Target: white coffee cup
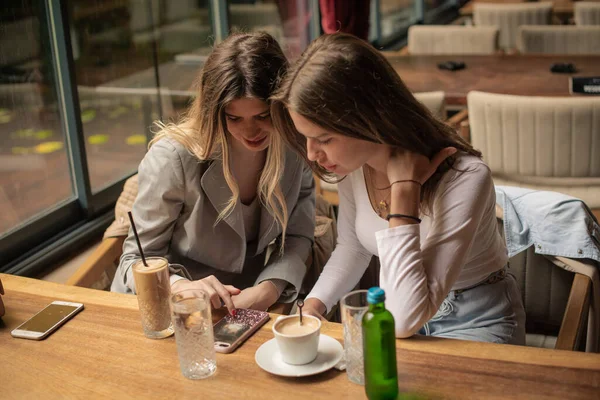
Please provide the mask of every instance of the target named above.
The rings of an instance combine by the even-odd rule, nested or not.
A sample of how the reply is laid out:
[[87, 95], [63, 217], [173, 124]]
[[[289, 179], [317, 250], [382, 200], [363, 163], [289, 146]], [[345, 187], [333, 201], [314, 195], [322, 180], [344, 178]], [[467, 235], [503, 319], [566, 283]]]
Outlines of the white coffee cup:
[[[289, 329], [291, 324], [299, 323], [299, 315], [291, 315], [289, 316], [281, 316], [277, 318], [272, 328], [282, 359], [286, 364], [299, 365], [308, 364], [316, 359], [318, 350], [321, 322], [318, 318], [311, 316], [303, 316], [303, 323], [304, 329], [308, 332], [295, 332], [289, 333], [289, 330], [297, 330], [295, 329]], [[288, 334], [280, 332], [282, 329], [288, 330]]]

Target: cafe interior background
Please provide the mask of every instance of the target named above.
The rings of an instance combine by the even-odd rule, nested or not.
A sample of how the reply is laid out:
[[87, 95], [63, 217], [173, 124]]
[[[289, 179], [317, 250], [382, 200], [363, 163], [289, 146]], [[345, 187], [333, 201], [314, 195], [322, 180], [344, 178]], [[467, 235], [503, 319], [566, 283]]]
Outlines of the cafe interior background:
[[[113, 264], [91, 277], [81, 275], [101, 256], [118, 258], [119, 242], [103, 240], [103, 234], [115, 217], [115, 205], [126, 180], [135, 174], [152, 135], [150, 127], [155, 120], [169, 121], [177, 118], [194, 96], [190, 83], [215, 42], [223, 40], [231, 30], [266, 31], [278, 40], [291, 61], [295, 59], [310, 42], [324, 32], [320, 0], [175, 0], [2, 0], [0, 18], [0, 272], [107, 290], [117, 265]], [[416, 57], [434, 55], [438, 61], [452, 60], [472, 50], [465, 50], [465, 39], [450, 33], [457, 28], [489, 26], [474, 16], [470, 0], [363, 0], [361, 6], [368, 11], [368, 41], [391, 58], [401, 68], [420, 68]], [[559, 0], [544, 21], [530, 24], [581, 30], [585, 36], [583, 49], [563, 49], [556, 59], [579, 67], [591, 65], [593, 76], [600, 76], [600, 22], [577, 17], [577, 3], [593, 3]], [[445, 79], [433, 80], [439, 92], [420, 98], [439, 116], [455, 126], [469, 140], [467, 101], [452, 91], [453, 75]], [[504, 59], [505, 73], [521, 74], [518, 54], [530, 52], [520, 35], [527, 35], [526, 28], [508, 32], [505, 26], [492, 30], [491, 48], [473, 53]], [[564, 183], [565, 193], [583, 198], [597, 217], [600, 204], [597, 156], [589, 158], [589, 184], [579, 191]], [[438, 26], [432, 40], [446, 44], [446, 49], [418, 45], [419, 29]], [[489, 77], [486, 65], [497, 64], [494, 58], [487, 64], [482, 67], [466, 64], [476, 74], [471, 83], [476, 86]], [[496, 81], [495, 85], [484, 88], [493, 93], [512, 93], [520, 83]], [[406, 84], [417, 93], [421, 86], [433, 87], [426, 71]], [[335, 206], [338, 201], [335, 187], [322, 182], [317, 190]], [[555, 90], [545, 75], [537, 86], [541, 92]], [[600, 143], [598, 126], [591, 133], [593, 143]], [[546, 73], [551, 63], [550, 58], [538, 62]], [[337, 7], [351, 7], [347, 1], [330, 1]], [[573, 158], [589, 154], [590, 147], [584, 147]], [[563, 79], [566, 86], [567, 75], [552, 75], [553, 80]], [[534, 51], [555, 54], [555, 48]], [[479, 36], [484, 43], [490, 31]], [[509, 0], [502, 3], [521, 3], [517, 0]], [[558, 185], [550, 190], [562, 191]]]
[[[281, 43], [287, 55], [293, 60], [321, 32], [319, 0], [240, 1], [206, 0], [69, 0], [63, 1], [3, 0], [0, 10], [0, 221], [0, 272], [40, 278], [64, 283], [100, 245], [103, 233], [114, 218], [114, 207], [126, 179], [134, 174], [147, 149], [152, 120], [174, 120], [194, 95], [188, 88], [214, 42], [222, 41], [232, 29], [249, 31], [262, 30], [270, 33]], [[407, 29], [410, 25], [449, 23], [458, 17], [459, 1], [375, 0], [370, 2], [369, 41], [380, 49], [397, 50], [406, 42]]]

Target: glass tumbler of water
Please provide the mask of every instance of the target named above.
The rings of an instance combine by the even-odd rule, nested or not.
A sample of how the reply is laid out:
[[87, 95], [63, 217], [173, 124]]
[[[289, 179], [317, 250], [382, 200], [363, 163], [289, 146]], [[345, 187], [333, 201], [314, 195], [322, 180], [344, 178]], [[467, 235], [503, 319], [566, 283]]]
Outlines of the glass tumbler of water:
[[363, 315], [368, 311], [367, 294], [367, 290], [358, 290], [349, 293], [342, 298], [340, 302], [344, 337], [344, 355], [346, 363], [346, 370], [350, 381], [359, 384], [364, 385], [364, 369], [363, 352], [362, 321]]
[[170, 300], [172, 323], [174, 327], [177, 350], [182, 374], [188, 379], [202, 379], [210, 376], [217, 370], [216, 361], [210, 300], [206, 292], [198, 290], [184, 290], [172, 294]]

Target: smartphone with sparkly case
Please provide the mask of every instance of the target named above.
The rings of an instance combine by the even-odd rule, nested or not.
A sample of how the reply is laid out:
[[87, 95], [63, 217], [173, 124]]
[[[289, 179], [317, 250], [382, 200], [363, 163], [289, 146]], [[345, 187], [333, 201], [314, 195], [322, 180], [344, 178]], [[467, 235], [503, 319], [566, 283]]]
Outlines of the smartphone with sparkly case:
[[231, 353], [241, 344], [270, 319], [268, 312], [246, 309], [234, 309], [235, 315], [228, 314], [220, 320], [213, 326], [214, 336], [214, 346], [216, 351], [222, 353]]

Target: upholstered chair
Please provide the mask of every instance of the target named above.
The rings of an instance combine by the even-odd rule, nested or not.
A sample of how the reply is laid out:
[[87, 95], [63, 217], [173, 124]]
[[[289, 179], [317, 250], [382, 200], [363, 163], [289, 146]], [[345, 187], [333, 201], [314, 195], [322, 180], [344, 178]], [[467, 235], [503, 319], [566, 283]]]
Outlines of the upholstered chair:
[[555, 54], [600, 54], [600, 25], [596, 26], [533, 26], [525, 25], [520, 27], [518, 31], [517, 48], [520, 53]]
[[496, 94], [472, 91], [467, 97], [469, 119], [470, 139], [474, 147], [482, 151], [484, 159], [492, 171], [495, 184], [560, 192], [581, 199], [592, 209], [600, 209], [600, 97], [537, 97]]
[[593, 2], [579, 1], [574, 3], [574, 17], [576, 25], [600, 25], [600, 1]]
[[497, 52], [498, 48], [498, 42], [499, 28], [491, 26], [476, 26], [428, 25], [412, 25], [408, 31], [408, 53], [416, 55], [488, 55]]
[[476, 26], [497, 26], [499, 29], [499, 45], [501, 49], [511, 50], [516, 47], [517, 35], [517, 30], [520, 25], [551, 25], [553, 2], [534, 2], [532, 3], [509, 3], [505, 4], [479, 3], [474, 3], [473, 14], [474, 22]]

